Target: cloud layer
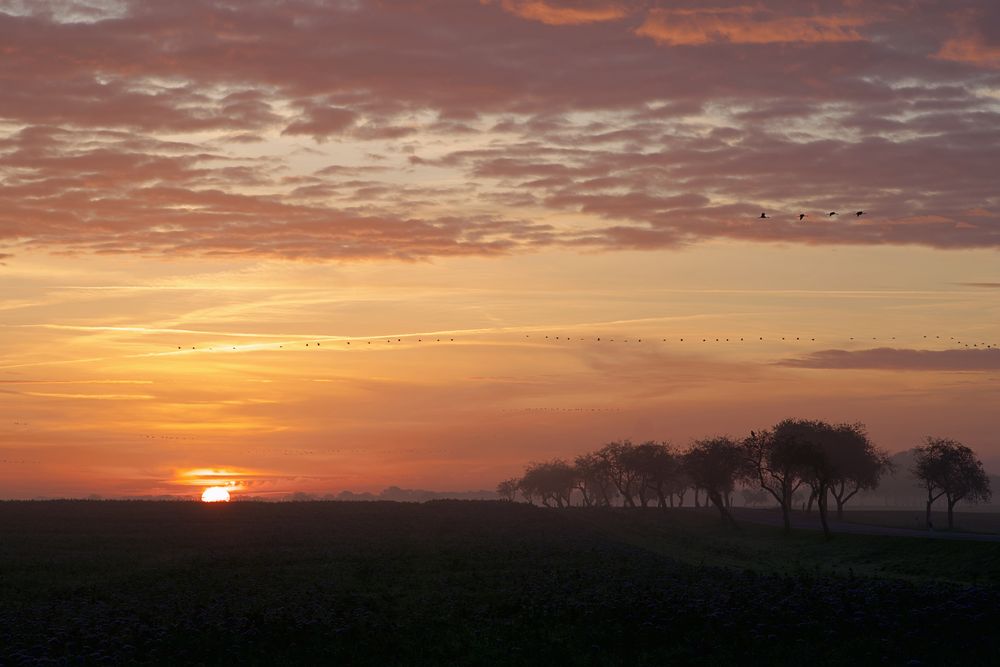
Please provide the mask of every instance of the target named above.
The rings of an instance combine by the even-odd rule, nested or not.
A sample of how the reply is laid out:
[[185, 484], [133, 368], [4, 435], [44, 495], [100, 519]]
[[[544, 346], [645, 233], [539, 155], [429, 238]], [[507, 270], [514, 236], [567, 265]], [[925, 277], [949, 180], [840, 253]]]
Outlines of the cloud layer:
[[245, 255], [316, 259], [420, 259], [439, 256], [514, 253], [545, 247], [596, 249], [677, 247], [713, 238], [822, 244], [919, 244], [943, 248], [1000, 247], [1000, 201], [994, 173], [1000, 150], [1000, 11], [991, 3], [833, 1], [759, 4], [674, 2], [562, 2], [554, 0], [359, 2], [178, 0], [174, 2], [0, 3], [0, 259], [23, 246], [102, 253]]

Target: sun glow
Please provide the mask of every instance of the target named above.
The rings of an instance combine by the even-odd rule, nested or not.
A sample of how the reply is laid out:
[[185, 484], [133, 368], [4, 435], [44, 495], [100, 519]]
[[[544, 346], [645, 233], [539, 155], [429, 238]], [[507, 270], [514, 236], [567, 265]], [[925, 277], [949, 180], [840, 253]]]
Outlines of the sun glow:
[[201, 498], [202, 502], [210, 503], [217, 502], [228, 502], [231, 500], [229, 491], [222, 487], [208, 487], [202, 494]]

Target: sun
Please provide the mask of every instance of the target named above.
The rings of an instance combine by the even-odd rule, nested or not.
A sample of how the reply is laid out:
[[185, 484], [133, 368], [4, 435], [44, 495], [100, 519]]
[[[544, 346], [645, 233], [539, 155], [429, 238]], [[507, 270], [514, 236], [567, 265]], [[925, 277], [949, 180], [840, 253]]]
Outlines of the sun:
[[219, 502], [230, 502], [230, 494], [224, 487], [209, 487], [204, 490], [201, 497], [202, 502], [210, 503]]

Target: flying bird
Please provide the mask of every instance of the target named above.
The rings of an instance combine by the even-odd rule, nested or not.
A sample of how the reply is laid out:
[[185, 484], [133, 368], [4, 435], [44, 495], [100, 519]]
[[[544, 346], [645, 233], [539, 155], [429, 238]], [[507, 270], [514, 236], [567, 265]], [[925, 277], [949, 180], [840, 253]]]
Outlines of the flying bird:
[[762, 212], [760, 216], [760, 219], [768, 219], [768, 217], [765, 212]]
[[860, 210], [856, 212], [856, 216], [859, 217], [866, 214], [866, 212], [862, 210]]
[[835, 211], [832, 211], [827, 214], [829, 218], [837, 215], [839, 214]]
[[799, 220], [801, 221], [805, 218], [803, 217], [807, 217], [807, 214], [803, 213], [800, 213], [799, 216]]

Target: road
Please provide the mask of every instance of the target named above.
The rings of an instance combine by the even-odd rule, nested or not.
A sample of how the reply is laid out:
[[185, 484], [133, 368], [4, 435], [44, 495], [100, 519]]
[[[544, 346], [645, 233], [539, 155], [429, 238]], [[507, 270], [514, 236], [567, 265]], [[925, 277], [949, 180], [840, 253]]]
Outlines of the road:
[[[1000, 534], [993, 534], [922, 530], [853, 523], [829, 519], [830, 530], [834, 533], [841, 533], [936, 539], [993, 542], [1000, 542]], [[783, 523], [780, 511], [768, 509], [733, 508], [734, 515], [740, 520], [758, 524], [781, 527]], [[800, 512], [794, 512], [792, 518], [793, 529], [823, 530], [817, 513], [804, 514]]]

